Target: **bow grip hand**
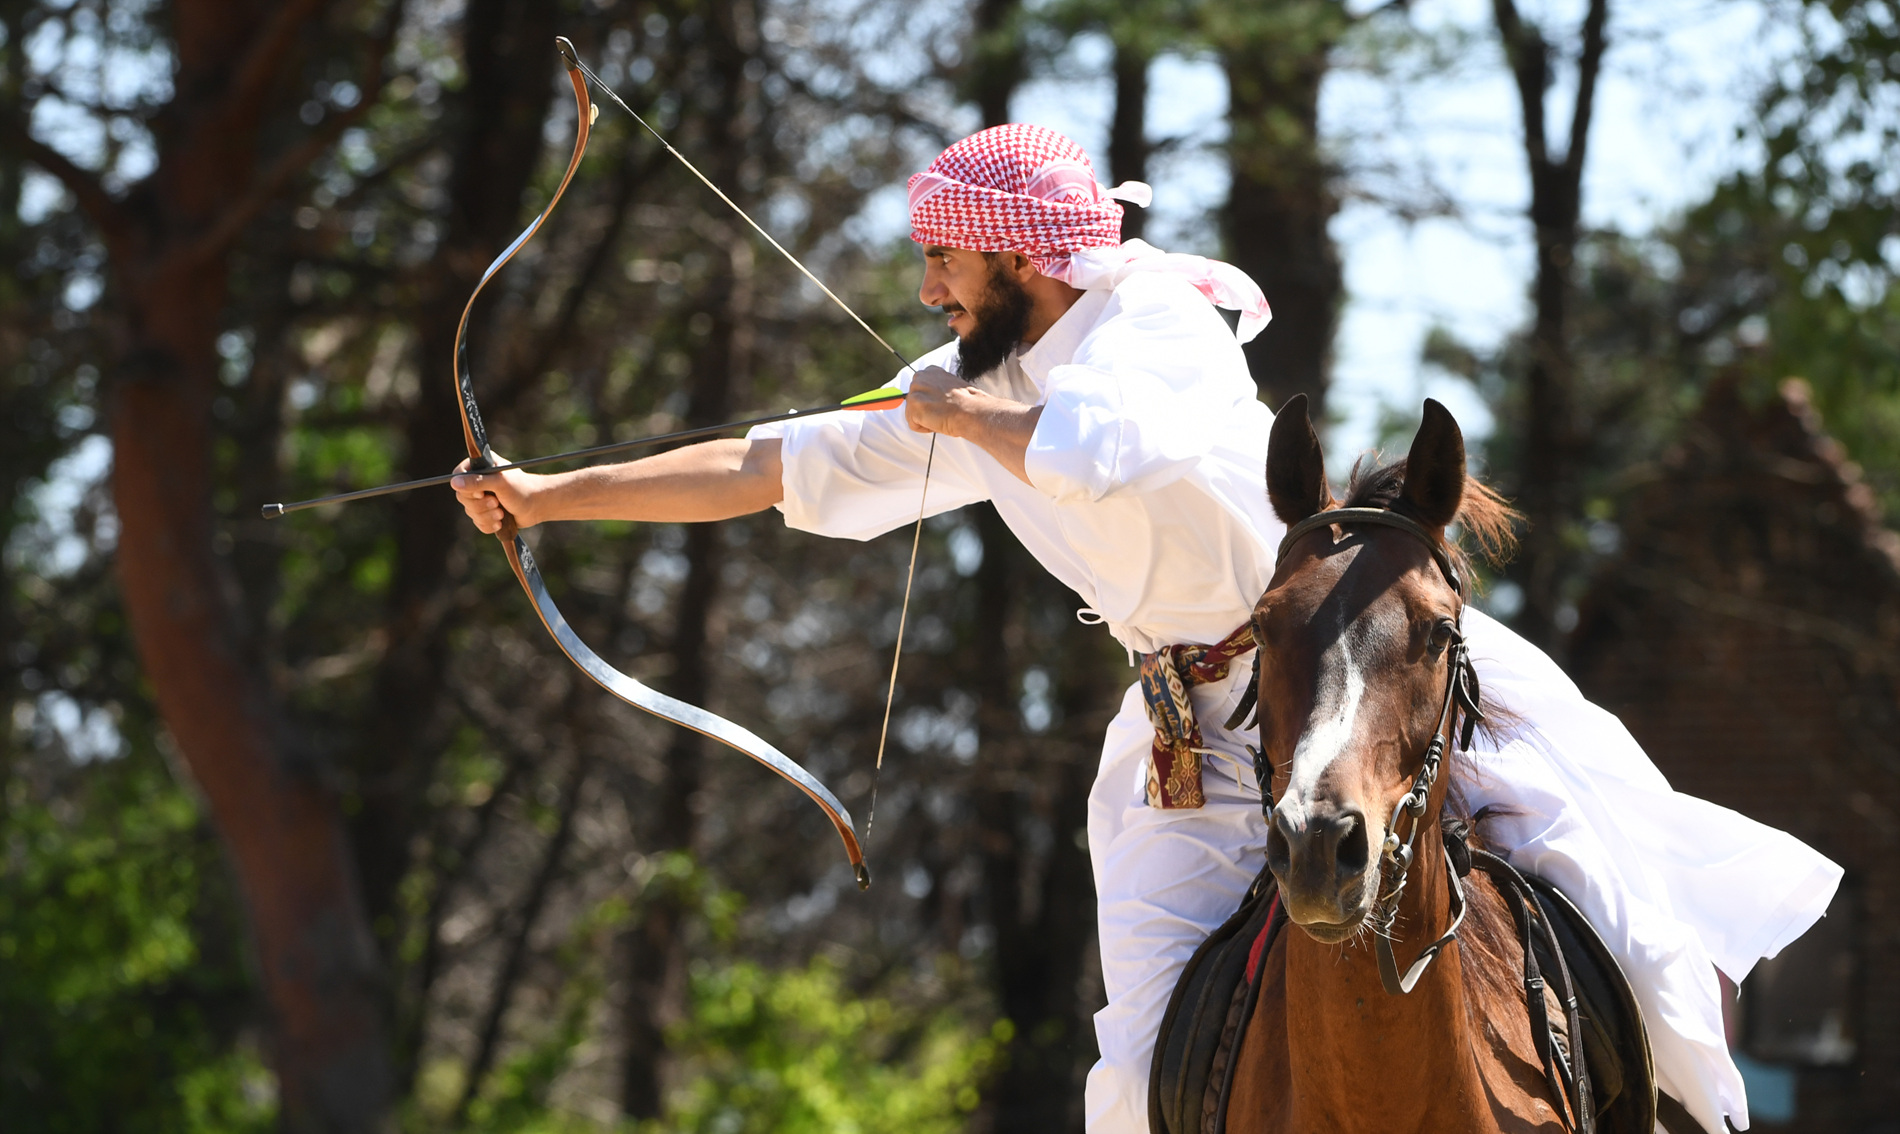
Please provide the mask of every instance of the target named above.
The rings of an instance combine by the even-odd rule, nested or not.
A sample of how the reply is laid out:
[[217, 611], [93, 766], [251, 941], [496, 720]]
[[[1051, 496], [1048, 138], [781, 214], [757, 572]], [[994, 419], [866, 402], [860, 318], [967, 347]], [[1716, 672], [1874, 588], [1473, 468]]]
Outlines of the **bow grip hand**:
[[[485, 534], [511, 535], [513, 529], [531, 527], [537, 523], [531, 502], [539, 476], [519, 470], [496, 473], [482, 472], [471, 458], [462, 461], [454, 471], [458, 474], [450, 483], [458, 500], [476, 527]], [[508, 463], [497, 455], [495, 459], [498, 463]]]

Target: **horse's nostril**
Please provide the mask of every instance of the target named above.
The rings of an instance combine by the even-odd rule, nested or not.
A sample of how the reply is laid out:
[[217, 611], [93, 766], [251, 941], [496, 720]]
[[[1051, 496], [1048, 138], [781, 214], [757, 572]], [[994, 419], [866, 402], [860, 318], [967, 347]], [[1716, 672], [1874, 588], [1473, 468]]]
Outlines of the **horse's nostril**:
[[1345, 818], [1346, 829], [1340, 835], [1336, 849], [1338, 875], [1343, 879], [1356, 877], [1365, 870], [1369, 860], [1369, 846], [1367, 828], [1361, 816], [1350, 815]]
[[1286, 878], [1290, 871], [1291, 845], [1277, 814], [1269, 826], [1266, 849], [1267, 865], [1279, 878]]

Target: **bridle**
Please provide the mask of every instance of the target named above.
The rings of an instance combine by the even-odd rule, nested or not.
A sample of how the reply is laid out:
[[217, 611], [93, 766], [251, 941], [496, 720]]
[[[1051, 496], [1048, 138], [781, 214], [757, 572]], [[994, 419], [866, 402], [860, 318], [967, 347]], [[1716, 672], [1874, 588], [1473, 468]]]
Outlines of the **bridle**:
[[[1321, 511], [1293, 525], [1282, 540], [1276, 558], [1276, 570], [1298, 540], [1317, 529], [1350, 524], [1372, 524], [1398, 529], [1423, 543], [1461, 602], [1447, 651], [1448, 675], [1440, 715], [1420, 767], [1408, 791], [1393, 808], [1381, 850], [1381, 876], [1391, 875], [1389, 888], [1380, 896], [1371, 915], [1375, 932], [1375, 945], [1382, 983], [1390, 995], [1409, 993], [1438, 954], [1456, 938], [1467, 909], [1458, 869], [1445, 849], [1453, 921], [1447, 932], [1426, 947], [1402, 975], [1392, 949], [1392, 928], [1404, 889], [1428, 798], [1440, 772], [1448, 736], [1454, 731], [1458, 712], [1465, 714], [1460, 746], [1468, 748], [1476, 725], [1483, 720], [1478, 680], [1461, 627], [1465, 593], [1462, 577], [1442, 540], [1412, 519], [1382, 508], [1350, 507]], [[1409, 834], [1401, 841], [1396, 830], [1404, 812], [1412, 817]], [[1270, 779], [1262, 779], [1263, 795], [1269, 791]]]

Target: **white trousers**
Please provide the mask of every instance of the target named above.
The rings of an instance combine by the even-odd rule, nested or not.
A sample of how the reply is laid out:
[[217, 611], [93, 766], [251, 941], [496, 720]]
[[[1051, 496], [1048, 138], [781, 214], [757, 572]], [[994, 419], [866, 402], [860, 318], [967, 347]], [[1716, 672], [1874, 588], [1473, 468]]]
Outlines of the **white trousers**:
[[[1451, 760], [1452, 785], [1467, 812], [1491, 805], [1509, 813], [1486, 822], [1485, 838], [1518, 865], [1555, 883], [1581, 907], [1625, 969], [1645, 1013], [1659, 1084], [1709, 1130], [1749, 1126], [1744, 1089], [1725, 1045], [1716, 968], [1739, 983], [1760, 958], [1773, 956], [1822, 916], [1841, 878], [1840, 868], [1796, 839], [1725, 808], [1675, 792], [1615, 717], [1588, 702], [1547, 655], [1473, 608], [1463, 625], [1487, 703], [1509, 708], [1522, 723]], [[1086, 1079], [1086, 1115], [1089, 1134], [1148, 1134], [1148, 1077], [1156, 1031], [1183, 966], [1207, 934], [1231, 915], [1264, 861], [1266, 827], [1246, 745], [1254, 736], [1222, 730], [1250, 675], [1242, 664], [1228, 683], [1196, 688], [1191, 695], [1207, 746], [1232, 759], [1203, 760], [1204, 808], [1165, 811], [1146, 807], [1143, 787], [1152, 734], [1138, 687], [1131, 687], [1109, 729], [1089, 804], [1089, 840], [1098, 898], [1099, 935], [1108, 1005], [1094, 1017], [1101, 1057]]]

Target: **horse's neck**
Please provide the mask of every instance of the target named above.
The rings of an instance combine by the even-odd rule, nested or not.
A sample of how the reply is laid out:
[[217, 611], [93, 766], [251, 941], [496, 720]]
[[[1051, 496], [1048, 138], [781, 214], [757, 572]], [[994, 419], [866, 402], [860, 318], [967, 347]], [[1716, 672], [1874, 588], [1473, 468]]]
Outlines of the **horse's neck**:
[[[1330, 1129], [1394, 1130], [1416, 1128], [1420, 1113], [1469, 1106], [1488, 1113], [1469, 1038], [1460, 950], [1453, 945], [1442, 952], [1408, 995], [1389, 995], [1381, 983], [1373, 940], [1367, 935], [1345, 946], [1319, 944], [1296, 929], [1287, 932], [1285, 996], [1292, 1112], [1298, 1129], [1321, 1127], [1301, 1124], [1317, 1122]], [[1447, 867], [1436, 825], [1420, 833], [1413, 864], [1393, 927], [1394, 951], [1401, 972], [1451, 925]], [[1433, 1128], [1475, 1128], [1441, 1124]]]

